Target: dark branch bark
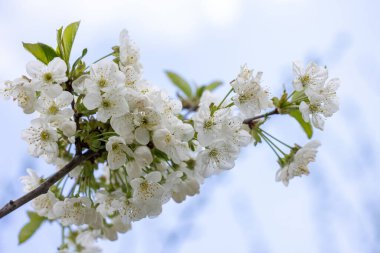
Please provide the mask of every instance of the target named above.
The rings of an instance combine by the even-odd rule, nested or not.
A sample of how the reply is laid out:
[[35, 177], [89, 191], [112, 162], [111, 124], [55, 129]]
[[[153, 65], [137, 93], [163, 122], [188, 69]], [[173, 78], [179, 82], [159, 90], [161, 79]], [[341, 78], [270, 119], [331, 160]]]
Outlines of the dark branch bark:
[[23, 205], [39, 196], [48, 192], [49, 188], [70, 172], [72, 170], [83, 162], [99, 155], [99, 153], [90, 150], [83, 154], [75, 156], [68, 164], [51, 176], [48, 179], [35, 189], [16, 200], [10, 200], [4, 207], [0, 209], [0, 219]]
[[262, 119], [260, 118], [265, 118], [272, 115], [277, 114], [279, 114], [279, 112], [278, 108], [275, 108], [275, 109], [267, 113], [260, 115], [250, 118], [244, 120], [243, 123], [243, 124], [247, 124], [251, 129], [251, 127], [255, 120]]

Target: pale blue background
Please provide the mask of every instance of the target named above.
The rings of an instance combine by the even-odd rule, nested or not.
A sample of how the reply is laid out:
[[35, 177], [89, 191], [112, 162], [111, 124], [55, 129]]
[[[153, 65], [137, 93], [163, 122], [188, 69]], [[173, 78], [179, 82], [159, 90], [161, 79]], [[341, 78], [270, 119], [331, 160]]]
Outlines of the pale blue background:
[[[164, 0], [98, 1], [0, 0], [0, 80], [12, 79], [25, 73], [25, 63], [33, 58], [22, 49], [21, 41], [31, 42], [40, 41], [55, 45], [55, 29], [76, 20], [82, 20], [74, 52], [77, 56], [83, 47], [88, 47], [90, 53], [86, 59], [90, 62], [109, 52], [111, 46], [117, 43], [119, 30], [126, 27], [140, 48], [145, 77], [175, 95], [163, 73], [167, 69], [178, 71], [190, 80], [202, 83], [218, 78], [228, 82], [235, 77], [241, 64], [246, 63], [253, 69], [264, 71], [263, 83], [277, 96], [280, 92], [284, 83], [288, 88], [291, 81], [291, 64], [292, 60], [315, 61], [328, 66], [331, 77], [341, 77], [342, 85], [339, 91], [341, 110], [333, 118], [328, 120], [324, 132], [314, 134], [322, 143], [316, 164], [311, 165], [311, 176], [293, 180], [287, 188], [273, 180], [277, 165], [274, 156], [267, 146], [245, 148], [234, 169], [220, 176], [207, 180], [199, 195], [180, 205], [168, 203], [159, 218], [135, 223], [132, 231], [120, 237], [117, 242], [101, 243], [105, 252], [241, 252], [306, 253], [327, 252], [380, 252], [380, 166], [379, 151], [380, 51], [380, 6], [378, 1], [328, 0], [265, 0], [259, 1], [237, 0], [198, 0], [194, 1]], [[0, 202], [3, 203], [22, 194], [18, 177], [24, 174], [27, 167], [38, 169], [45, 176], [52, 173], [54, 169], [27, 154], [27, 145], [20, 138], [21, 131], [28, 127], [31, 116], [25, 116], [12, 101], [0, 101]], [[17, 233], [26, 221], [27, 205], [0, 221], [0, 252], [54, 252], [61, 235], [57, 225], [44, 225], [31, 240], [21, 246], [17, 246]], [[268, 125], [269, 130], [289, 142], [303, 144], [307, 141], [295, 122], [285, 117], [275, 117]], [[229, 89], [227, 84], [219, 93], [223, 94]]]

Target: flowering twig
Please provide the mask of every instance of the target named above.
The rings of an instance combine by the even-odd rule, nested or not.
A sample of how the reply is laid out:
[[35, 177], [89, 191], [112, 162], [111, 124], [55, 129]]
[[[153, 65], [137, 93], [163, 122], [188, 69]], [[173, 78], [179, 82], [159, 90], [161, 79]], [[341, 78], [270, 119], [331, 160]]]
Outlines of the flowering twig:
[[76, 156], [65, 166], [50, 177], [44, 182], [36, 188], [23, 196], [16, 200], [10, 200], [4, 207], [0, 209], [0, 219], [23, 205], [39, 196], [48, 192], [49, 188], [70, 172], [72, 170], [83, 162], [99, 155], [99, 153], [90, 150], [85, 153], [81, 155]]
[[279, 112], [278, 108], [275, 108], [275, 109], [267, 113], [263, 114], [250, 118], [244, 120], [243, 123], [244, 124], [248, 124], [251, 128], [252, 123], [256, 120], [263, 118], [265, 118], [272, 115], [279, 114]]

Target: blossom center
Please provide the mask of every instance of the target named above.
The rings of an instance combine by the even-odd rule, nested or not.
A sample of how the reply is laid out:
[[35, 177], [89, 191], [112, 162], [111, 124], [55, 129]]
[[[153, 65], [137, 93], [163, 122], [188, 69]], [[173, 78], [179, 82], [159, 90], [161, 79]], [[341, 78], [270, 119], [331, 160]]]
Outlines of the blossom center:
[[44, 130], [40, 133], [40, 137], [42, 141], [48, 141], [50, 137], [50, 135], [48, 131]]
[[310, 76], [308, 75], [304, 75], [299, 77], [299, 81], [301, 82], [303, 86], [306, 86], [310, 81]]
[[52, 115], [54, 115], [58, 113], [59, 109], [56, 105], [53, 105], [48, 108], [48, 113]]
[[43, 80], [48, 83], [49, 82], [51, 82], [53, 78], [52, 74], [49, 72], [47, 74], [46, 72], [43, 76]]
[[103, 108], [107, 108], [111, 107], [111, 102], [108, 100], [103, 100], [102, 102], [102, 106]]
[[107, 86], [107, 80], [103, 78], [101, 78], [98, 82], [98, 86], [101, 88], [103, 88]]
[[211, 129], [214, 124], [213, 120], [211, 119], [209, 119], [204, 122], [203, 127], [205, 129]]

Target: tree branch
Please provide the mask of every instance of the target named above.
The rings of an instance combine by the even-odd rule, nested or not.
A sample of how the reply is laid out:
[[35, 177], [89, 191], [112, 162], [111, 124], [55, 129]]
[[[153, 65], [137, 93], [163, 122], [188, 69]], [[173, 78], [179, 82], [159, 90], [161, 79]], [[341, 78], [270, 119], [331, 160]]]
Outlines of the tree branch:
[[68, 164], [51, 176], [44, 182], [35, 189], [16, 200], [10, 200], [4, 207], [0, 209], [0, 219], [23, 205], [39, 196], [48, 192], [49, 188], [66, 175], [72, 170], [83, 162], [99, 155], [99, 153], [90, 150], [85, 153], [80, 155], [75, 156]]
[[266, 118], [267, 117], [275, 114], [279, 114], [279, 112], [278, 108], [275, 108], [275, 109], [267, 113], [260, 115], [250, 118], [244, 120], [243, 123], [243, 124], [247, 124], [251, 129], [253, 122], [254, 124], [254, 121], [262, 118]]

